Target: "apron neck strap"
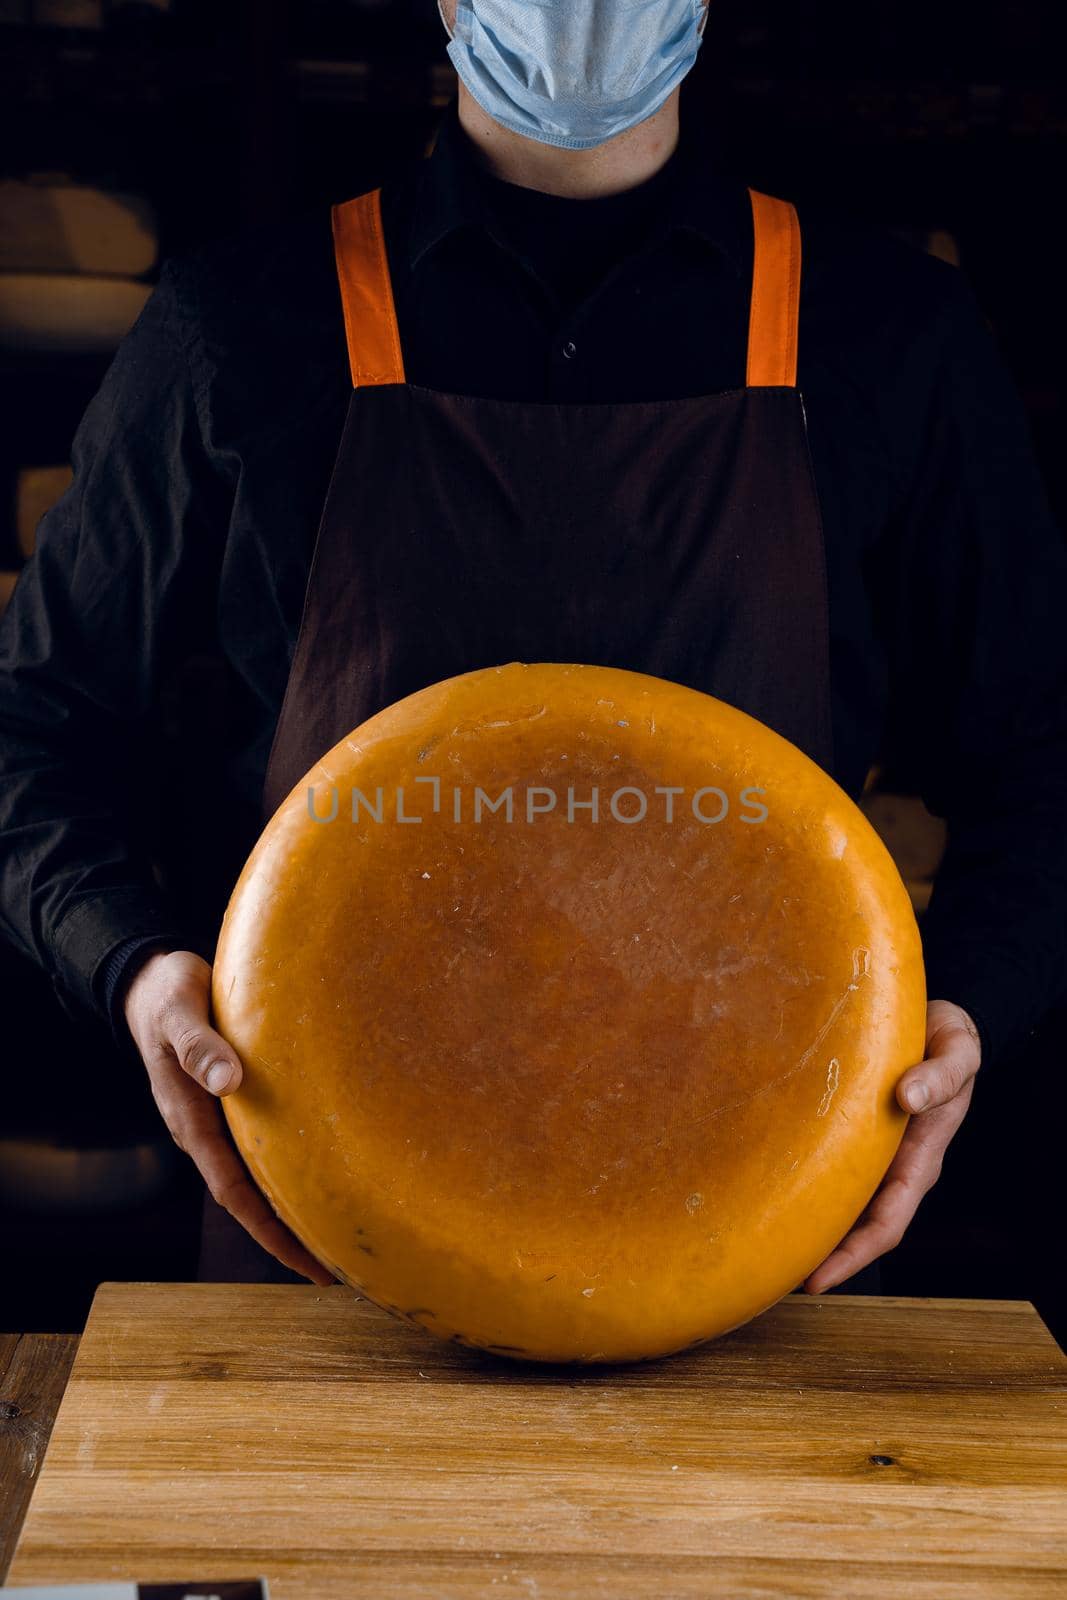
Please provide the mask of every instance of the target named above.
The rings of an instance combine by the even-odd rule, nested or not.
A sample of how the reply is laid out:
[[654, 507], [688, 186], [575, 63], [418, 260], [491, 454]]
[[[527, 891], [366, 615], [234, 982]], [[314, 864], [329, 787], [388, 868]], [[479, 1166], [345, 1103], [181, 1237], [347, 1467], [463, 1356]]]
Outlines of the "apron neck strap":
[[405, 383], [404, 367], [381, 218], [380, 188], [333, 206], [331, 212], [335, 256], [341, 295], [352, 382], [354, 387]]
[[[381, 189], [376, 189], [331, 207], [331, 221], [353, 387], [405, 383], [404, 367], [381, 219]], [[754, 229], [754, 253], [746, 379], [747, 387], [796, 386], [801, 252], [799, 222], [793, 205], [750, 189]]]
[[754, 230], [754, 250], [746, 381], [747, 387], [792, 387], [796, 386], [801, 254], [800, 228], [796, 210], [790, 203], [750, 190]]

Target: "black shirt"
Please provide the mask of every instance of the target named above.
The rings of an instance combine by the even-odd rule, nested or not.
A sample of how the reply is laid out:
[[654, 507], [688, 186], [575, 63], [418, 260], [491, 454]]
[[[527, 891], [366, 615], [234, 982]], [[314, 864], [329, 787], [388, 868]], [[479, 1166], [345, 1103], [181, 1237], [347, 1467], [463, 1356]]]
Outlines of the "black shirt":
[[683, 170], [686, 152], [681, 145], [653, 176], [629, 190], [590, 199], [575, 199], [543, 193], [499, 179], [482, 166], [469, 164], [473, 203], [486, 218], [493, 237], [522, 262], [527, 271], [517, 287], [533, 293], [538, 309], [560, 315], [575, 311], [584, 297], [589, 296], [615, 264], [636, 253], [647, 242], [653, 229], [670, 216], [672, 190], [686, 179]]
[[[254, 839], [259, 792], [297, 634], [311, 553], [351, 390], [328, 212], [321, 209], [169, 258], [142, 315], [123, 341], [73, 440], [73, 486], [45, 518], [0, 630], [0, 916], [14, 942], [46, 966], [67, 1004], [106, 1014], [120, 974], [151, 937], [203, 949], [233, 875], [201, 918], [178, 873], [163, 893], [139, 832], [153, 799], [144, 752], [170, 668], [193, 649], [220, 655], [227, 679], [223, 775], [203, 783], [196, 743], [217, 705], [204, 701], [184, 766], [186, 817], [236, 816], [226, 858], [235, 869]], [[959, 271], [889, 237], [802, 214], [804, 263], [798, 363], [827, 548], [836, 778], [855, 797], [873, 760], [885, 755], [949, 824], [950, 846], [922, 926], [930, 995], [962, 1004], [976, 1019], [987, 1061], [1019, 1041], [1063, 992], [1067, 926], [1067, 552], [1050, 515], [1019, 402]], [[453, 100], [430, 158], [414, 161], [384, 187], [383, 218], [408, 381], [482, 397], [572, 402], [642, 401], [727, 390], [743, 384], [753, 234], [747, 190], [684, 141], [657, 175], [627, 193], [584, 201], [540, 194], [489, 176], [460, 125]]]

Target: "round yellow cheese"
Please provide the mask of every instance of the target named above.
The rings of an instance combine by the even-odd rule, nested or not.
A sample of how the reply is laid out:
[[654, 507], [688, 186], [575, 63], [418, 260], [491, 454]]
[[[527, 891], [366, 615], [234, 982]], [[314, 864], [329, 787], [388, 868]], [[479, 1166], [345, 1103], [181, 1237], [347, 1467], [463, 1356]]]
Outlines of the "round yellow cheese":
[[906, 1126], [893, 1085], [923, 1055], [925, 996], [920, 941], [910, 900], [887, 850], [856, 806], [813, 761], [761, 723], [706, 694], [638, 673], [584, 665], [514, 663], [439, 682], [381, 711], [325, 755], [278, 809], [250, 856], [227, 909], [212, 977], [215, 1019], [246, 1065], [242, 1088], [223, 1102], [238, 1149], [279, 1215], [322, 1262], [370, 1299], [443, 1339], [539, 1361], [611, 1362], [654, 1358], [706, 1340], [744, 1322], [797, 1286], [849, 1229], [881, 1180]]

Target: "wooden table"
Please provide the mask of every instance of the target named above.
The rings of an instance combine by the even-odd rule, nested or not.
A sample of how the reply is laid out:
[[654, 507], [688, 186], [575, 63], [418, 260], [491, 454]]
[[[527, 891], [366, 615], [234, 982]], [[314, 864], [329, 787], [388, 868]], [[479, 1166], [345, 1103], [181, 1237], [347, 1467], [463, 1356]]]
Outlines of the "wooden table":
[[37, 1334], [0, 1334], [0, 1583], [3, 1582], [71, 1368], [78, 1342], [77, 1336]]
[[267, 1576], [273, 1600], [446, 1600], [511, 1593], [538, 1599], [820, 1596], [966, 1600], [1067, 1595], [1067, 1361], [1028, 1303], [795, 1296], [717, 1344], [647, 1366], [572, 1369], [514, 1364], [437, 1343], [339, 1287], [103, 1285], [93, 1306], [11, 1569], [10, 1582]]

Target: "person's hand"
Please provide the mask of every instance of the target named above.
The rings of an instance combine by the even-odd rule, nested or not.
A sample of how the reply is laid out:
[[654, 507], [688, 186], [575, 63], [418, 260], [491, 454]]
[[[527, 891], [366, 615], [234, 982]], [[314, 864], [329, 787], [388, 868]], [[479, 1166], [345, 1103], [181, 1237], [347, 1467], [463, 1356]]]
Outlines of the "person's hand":
[[968, 1111], [981, 1054], [978, 1031], [970, 1015], [960, 1007], [945, 1000], [934, 1000], [927, 1007], [926, 1059], [904, 1072], [895, 1090], [900, 1107], [912, 1114], [899, 1148], [878, 1189], [852, 1230], [804, 1282], [805, 1291], [816, 1295], [841, 1283], [899, 1243], [924, 1197], [940, 1176], [944, 1153]]
[[228, 1134], [218, 1098], [239, 1088], [243, 1068], [234, 1050], [210, 1025], [210, 965], [190, 951], [155, 951], [134, 971], [122, 1001], [128, 1027], [147, 1069], [155, 1102], [174, 1141], [193, 1160], [215, 1201], [226, 1209], [266, 1251], [291, 1269], [324, 1286], [335, 1281], [275, 1215], [265, 1197], [254, 1184]]

